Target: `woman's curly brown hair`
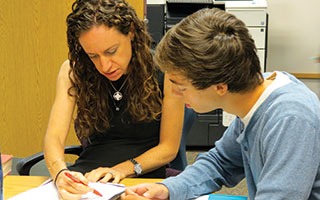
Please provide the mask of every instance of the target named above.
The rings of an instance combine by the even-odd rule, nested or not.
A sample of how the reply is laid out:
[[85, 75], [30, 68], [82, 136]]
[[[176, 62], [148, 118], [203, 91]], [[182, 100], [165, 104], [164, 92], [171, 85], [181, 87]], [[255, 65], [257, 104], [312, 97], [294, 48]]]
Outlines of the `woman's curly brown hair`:
[[70, 13], [67, 18], [67, 36], [69, 51], [70, 68], [69, 75], [72, 85], [69, 89], [68, 94], [76, 97], [77, 111], [77, 117], [74, 124], [77, 128], [77, 133], [80, 138], [87, 138], [93, 131], [104, 132], [109, 128], [111, 115], [108, 102], [109, 102], [108, 90], [110, 86], [107, 78], [100, 74], [96, 69], [93, 63], [80, 45], [79, 40], [80, 34], [89, 30], [94, 26], [99, 25], [104, 25], [110, 27], [114, 27], [124, 35], [128, 35], [131, 25], [134, 29], [134, 38], [132, 42], [132, 57], [128, 69], [128, 76], [127, 89], [125, 94], [128, 98], [126, 110], [130, 115], [130, 122], [136, 122], [157, 120], [161, 111], [161, 105], [162, 103], [160, 90], [155, 75], [155, 68], [150, 50], [151, 42], [151, 38], [147, 32], [144, 22], [139, 19], [134, 9], [123, 0], [78, 0], [73, 3], [71, 15]]

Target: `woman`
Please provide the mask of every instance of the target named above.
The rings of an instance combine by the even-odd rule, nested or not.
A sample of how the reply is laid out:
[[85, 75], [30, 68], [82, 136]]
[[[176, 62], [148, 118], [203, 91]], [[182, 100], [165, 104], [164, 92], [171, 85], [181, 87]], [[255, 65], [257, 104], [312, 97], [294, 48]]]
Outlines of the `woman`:
[[[79, 199], [81, 195], [91, 190], [86, 186], [72, 182], [63, 172], [67, 171], [85, 183], [98, 181], [105, 182], [111, 180], [116, 183], [126, 177], [154, 177], [165, 178], [165, 164], [169, 163], [176, 156], [179, 146], [183, 120], [184, 105], [180, 98], [173, 94], [170, 81], [165, 76], [163, 81], [157, 76], [150, 51], [151, 40], [142, 21], [138, 18], [133, 8], [122, 0], [77, 0], [72, 7], [72, 11], [67, 18], [67, 32], [69, 51], [69, 60], [63, 63], [59, 73], [57, 83], [56, 98], [51, 113], [44, 145], [45, 158], [49, 171], [55, 182], [61, 197], [67, 199]], [[75, 122], [75, 128], [84, 150], [75, 164], [67, 168], [64, 158], [64, 147], [75, 106], [77, 115]]]

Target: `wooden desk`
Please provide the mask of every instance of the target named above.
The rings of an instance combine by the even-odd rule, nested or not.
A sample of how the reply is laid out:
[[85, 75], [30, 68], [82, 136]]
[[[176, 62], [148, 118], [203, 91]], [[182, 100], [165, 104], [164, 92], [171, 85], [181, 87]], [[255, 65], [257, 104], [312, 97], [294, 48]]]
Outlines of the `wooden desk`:
[[[50, 177], [38, 176], [13, 176], [9, 175], [4, 178], [4, 198], [5, 200], [25, 191], [36, 187], [40, 185]], [[132, 186], [141, 183], [149, 183], [158, 182], [164, 179], [144, 179], [132, 178], [128, 178], [123, 180], [122, 179], [121, 183], [127, 186]]]

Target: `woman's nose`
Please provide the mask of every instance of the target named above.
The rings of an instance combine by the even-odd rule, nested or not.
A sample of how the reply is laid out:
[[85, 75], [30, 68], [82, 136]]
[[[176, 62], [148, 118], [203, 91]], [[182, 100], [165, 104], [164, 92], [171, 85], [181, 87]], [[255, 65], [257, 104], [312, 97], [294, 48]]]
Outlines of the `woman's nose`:
[[109, 72], [111, 68], [112, 64], [112, 62], [110, 58], [106, 57], [101, 57], [100, 61], [101, 67], [104, 73], [105, 72]]

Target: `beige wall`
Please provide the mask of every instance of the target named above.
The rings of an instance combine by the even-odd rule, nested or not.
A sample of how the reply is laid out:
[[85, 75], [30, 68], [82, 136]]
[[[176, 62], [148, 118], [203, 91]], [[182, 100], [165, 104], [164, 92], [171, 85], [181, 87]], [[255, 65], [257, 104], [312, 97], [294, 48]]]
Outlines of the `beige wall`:
[[[279, 70], [294, 73], [313, 73], [320, 74], [320, 63], [317, 63], [311, 58], [320, 54], [320, 11], [319, 13], [320, 4], [320, 0], [311, 0], [303, 2], [298, 0], [267, 0], [268, 4], [269, 21], [268, 44], [267, 71]], [[301, 79], [302, 81], [320, 97], [320, 79]]]
[[[1, 0], [0, 7], [0, 67], [1, 71], [0, 76], [0, 145], [1, 153], [12, 154], [17, 157], [24, 157], [40, 151], [42, 151], [44, 135], [46, 130], [50, 111], [55, 95], [55, 89], [56, 77], [60, 66], [67, 57], [66, 32], [65, 18], [70, 11], [73, 0], [56, 0], [52, 1], [36, 0]], [[139, 16], [143, 17], [143, 1], [139, 0], [128, 0], [129, 3], [134, 6], [137, 11]], [[67, 144], [78, 144], [72, 128]]]

